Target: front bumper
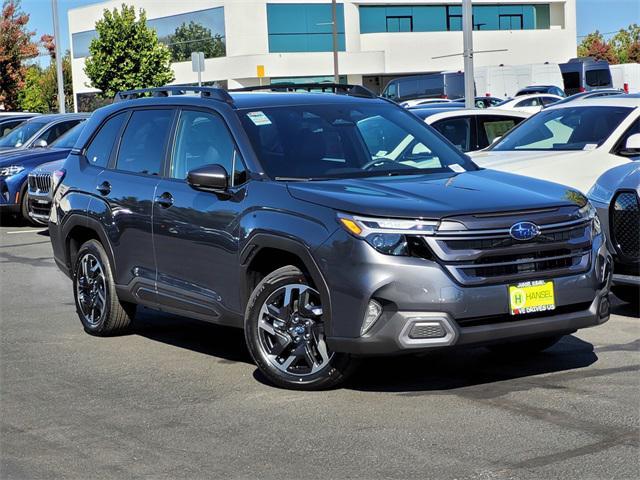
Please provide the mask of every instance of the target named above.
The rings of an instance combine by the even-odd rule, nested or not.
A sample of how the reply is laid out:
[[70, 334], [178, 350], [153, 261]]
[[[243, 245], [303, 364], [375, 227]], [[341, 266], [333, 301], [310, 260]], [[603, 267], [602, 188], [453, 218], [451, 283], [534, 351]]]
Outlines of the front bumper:
[[[509, 315], [509, 301], [507, 285], [460, 286], [437, 262], [411, 257], [393, 257], [380, 254], [364, 242], [355, 239], [340, 231], [315, 252], [318, 262], [329, 288], [331, 314], [327, 326], [327, 340], [331, 350], [362, 355], [374, 355], [424, 351], [436, 348], [509, 341], [570, 333], [578, 329], [602, 324], [609, 319], [609, 304], [608, 297], [611, 280], [611, 257], [604, 244], [602, 235], [596, 236], [592, 244], [590, 265], [587, 271], [569, 276], [551, 277], [554, 283], [556, 311], [514, 318]], [[361, 336], [360, 331], [367, 305], [372, 298], [383, 305], [384, 312], [369, 331]], [[415, 324], [430, 334], [429, 338], [411, 338], [410, 333]], [[547, 280], [542, 273], [539, 280]]]

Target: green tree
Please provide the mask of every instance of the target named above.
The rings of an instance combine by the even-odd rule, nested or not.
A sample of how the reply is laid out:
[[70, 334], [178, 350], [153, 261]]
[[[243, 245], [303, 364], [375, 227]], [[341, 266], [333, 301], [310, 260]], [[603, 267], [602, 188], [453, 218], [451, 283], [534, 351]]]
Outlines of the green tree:
[[47, 113], [51, 110], [50, 105], [47, 101], [44, 91], [44, 75], [41, 68], [37, 65], [32, 65], [26, 69], [23, 87], [21, 89], [18, 94], [18, 101], [19, 105], [22, 110], [32, 112]]
[[619, 63], [627, 63], [637, 61], [631, 59], [630, 55], [634, 46], [640, 42], [640, 26], [636, 24], [632, 24], [626, 29], [622, 29], [611, 38], [610, 43], [614, 52], [618, 59]]
[[175, 78], [170, 66], [171, 53], [167, 47], [159, 43], [156, 31], [146, 25], [146, 13], [141, 8], [136, 19], [135, 7], [122, 4], [121, 10], [104, 10], [103, 18], [96, 22], [97, 37], [92, 40], [89, 49], [90, 56], [85, 60], [85, 72], [90, 80], [90, 86], [101, 90], [104, 97], [113, 97], [118, 91], [166, 85]]
[[34, 34], [26, 28], [30, 17], [20, 10], [20, 0], [4, 0], [0, 14], [0, 104], [9, 111], [18, 107], [18, 92], [23, 86], [27, 70], [24, 64], [24, 60], [35, 57], [38, 53], [37, 45], [31, 39]]
[[193, 21], [188, 23], [184, 23], [177, 28], [173, 35], [169, 35], [167, 40], [172, 56], [173, 61], [179, 62], [189, 60], [192, 52], [197, 51], [204, 52], [205, 58], [221, 57], [225, 55], [226, 51], [224, 41], [221, 35], [217, 34], [213, 35], [210, 29]]
[[579, 57], [592, 57], [598, 59], [605, 60], [613, 64], [618, 63], [618, 59], [611, 45], [606, 42], [600, 32], [596, 30], [596, 31], [587, 35], [582, 41], [578, 47], [577, 51]]

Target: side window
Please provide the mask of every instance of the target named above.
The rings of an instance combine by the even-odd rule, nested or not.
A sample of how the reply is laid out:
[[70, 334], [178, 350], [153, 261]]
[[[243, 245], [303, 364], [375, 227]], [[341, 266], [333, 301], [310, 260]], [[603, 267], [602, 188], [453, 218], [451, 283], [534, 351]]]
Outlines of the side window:
[[540, 101], [541, 100], [543, 105], [549, 105], [554, 103], [558, 101], [558, 100], [552, 97], [540, 97]]
[[471, 117], [455, 117], [457, 118], [448, 119], [435, 122], [432, 126], [435, 128], [460, 150], [467, 153], [471, 148]]
[[45, 140], [49, 146], [52, 143], [58, 138], [80, 122], [82, 120], [78, 120], [68, 121], [58, 123], [52, 126], [39, 136], [36, 141], [39, 140]]
[[522, 118], [494, 115], [496, 116], [478, 116], [478, 148], [481, 149], [485, 148], [491, 144], [496, 138], [502, 136], [512, 128], [523, 120]]
[[514, 109], [515, 108], [527, 107], [538, 106], [540, 105], [539, 98], [537, 97], [533, 97], [522, 101], [515, 105]]
[[151, 109], [149, 110], [139, 110], [133, 112], [123, 134], [115, 167], [120, 170], [151, 175], [159, 175], [162, 167], [164, 150], [174, 110]]
[[210, 164], [221, 164], [231, 176], [234, 171], [234, 179], [233, 184], [237, 184], [240, 179], [235, 177], [242, 176], [239, 172], [243, 172], [242, 163], [235, 149], [234, 143], [223, 119], [217, 115], [203, 112], [184, 110], [180, 116], [172, 157], [171, 171], [170, 176], [177, 179], [185, 179], [189, 171]]
[[117, 141], [117, 136], [121, 129], [123, 123], [127, 116], [127, 112], [122, 112], [112, 117], [103, 124], [85, 152], [85, 156], [90, 164], [100, 167], [106, 167], [112, 151], [113, 147]]
[[[622, 136], [618, 142], [614, 150], [614, 153], [619, 155], [622, 151], [626, 149], [627, 139], [632, 135], [640, 133], [640, 117], [633, 122], [633, 123]], [[628, 156], [629, 154], [625, 155]]]

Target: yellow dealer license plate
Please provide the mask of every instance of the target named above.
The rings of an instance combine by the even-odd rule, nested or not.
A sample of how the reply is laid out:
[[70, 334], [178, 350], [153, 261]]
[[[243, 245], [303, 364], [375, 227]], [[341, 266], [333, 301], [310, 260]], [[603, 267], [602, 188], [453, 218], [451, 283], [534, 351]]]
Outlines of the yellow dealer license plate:
[[511, 315], [516, 315], [553, 310], [555, 309], [554, 288], [552, 281], [531, 281], [509, 286], [510, 310]]

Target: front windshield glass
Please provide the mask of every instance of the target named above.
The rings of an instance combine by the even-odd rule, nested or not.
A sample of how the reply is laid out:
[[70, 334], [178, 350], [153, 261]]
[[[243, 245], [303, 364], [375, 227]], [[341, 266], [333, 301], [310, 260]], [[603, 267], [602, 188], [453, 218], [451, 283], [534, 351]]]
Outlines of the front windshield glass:
[[74, 146], [84, 127], [84, 122], [81, 122], [63, 135], [51, 144], [51, 148], [71, 149]]
[[20, 147], [47, 123], [45, 122], [25, 122], [11, 131], [4, 137], [0, 138], [0, 147], [9, 148]]
[[589, 150], [594, 149], [601, 145], [630, 113], [632, 109], [627, 107], [607, 106], [595, 106], [591, 107], [568, 107], [543, 111], [535, 115], [507, 134], [495, 145], [490, 149], [497, 151], [532, 150], [552, 151], [557, 150]]
[[442, 172], [460, 172], [478, 169], [475, 165], [433, 130], [411, 114], [391, 105], [323, 104], [264, 108], [260, 109], [240, 110], [238, 114], [250, 138], [252, 145], [268, 175], [277, 179], [316, 179], [366, 177], [371, 176], [419, 174]]

